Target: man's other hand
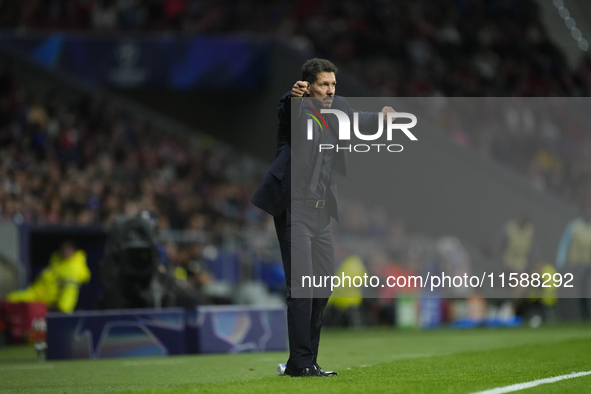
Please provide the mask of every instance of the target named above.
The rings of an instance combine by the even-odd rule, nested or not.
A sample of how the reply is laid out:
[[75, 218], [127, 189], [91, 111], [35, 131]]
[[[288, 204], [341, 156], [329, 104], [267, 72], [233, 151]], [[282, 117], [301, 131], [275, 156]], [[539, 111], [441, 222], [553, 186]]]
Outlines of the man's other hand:
[[291, 96], [294, 97], [302, 97], [305, 93], [309, 94], [310, 92], [309, 88], [310, 84], [306, 81], [297, 81], [293, 86], [291, 92]]
[[[396, 112], [393, 108], [389, 106], [385, 106], [384, 108], [383, 106], [382, 112], [384, 121], [387, 121], [388, 117], [388, 113], [394, 113]], [[396, 119], [395, 117], [394, 119]]]

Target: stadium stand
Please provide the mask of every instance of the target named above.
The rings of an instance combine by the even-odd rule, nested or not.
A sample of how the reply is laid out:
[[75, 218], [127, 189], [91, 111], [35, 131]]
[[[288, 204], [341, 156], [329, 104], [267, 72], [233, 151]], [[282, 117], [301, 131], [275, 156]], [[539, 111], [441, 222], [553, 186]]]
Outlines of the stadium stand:
[[[2, 183], [0, 190], [0, 220], [21, 224], [90, 226], [95, 225], [109, 226], [119, 217], [133, 215], [147, 209], [156, 217], [169, 265], [181, 267], [196, 279], [202, 278], [203, 267], [211, 266], [215, 278], [236, 283], [239, 278], [238, 245], [244, 232], [256, 238], [264, 216], [250, 205], [249, 200], [260, 174], [265, 168], [257, 160], [245, 155], [240, 155], [218, 142], [195, 135], [172, 133], [121, 109], [113, 103], [87, 95], [79, 102], [68, 100], [55, 91], [45, 96], [42, 91], [22, 87], [15, 76], [13, 63], [5, 62], [0, 79], [0, 176]], [[230, 248], [229, 264], [218, 264], [222, 254], [217, 251]], [[187, 272], [178, 275], [187, 280]]]
[[[0, 9], [0, 26], [15, 29], [85, 29], [98, 32], [154, 32], [171, 31], [183, 34], [274, 34], [303, 51], [311, 51], [330, 58], [381, 96], [588, 96], [591, 91], [591, 57], [583, 55], [579, 67], [571, 71], [559, 49], [552, 44], [540, 20], [535, 1], [506, 2], [500, 1], [439, 2], [423, 0], [411, 2], [352, 1], [340, 2], [307, 0], [288, 7], [284, 2], [226, 1], [78, 1], [48, 1], [3, 2]], [[207, 233], [217, 246], [233, 238], [226, 234], [248, 233], [252, 228], [263, 229], [271, 223], [248, 202], [261, 173], [252, 158], [219, 148], [216, 141], [171, 134], [105, 101], [89, 97], [74, 105], [53, 94], [45, 97], [32, 90], [23, 90], [7, 67], [0, 78], [0, 180], [0, 219], [18, 222], [108, 225], [118, 216], [148, 209], [158, 216], [159, 228]], [[590, 155], [586, 154], [591, 139], [581, 128], [509, 136], [509, 140], [483, 134], [482, 130], [461, 130], [449, 137], [458, 143], [509, 166], [541, 190], [550, 191], [575, 204], [589, 183]], [[440, 241], [407, 231], [403, 223], [389, 224], [385, 214], [377, 212], [364, 221], [345, 217], [336, 235], [359, 240], [369, 235], [396, 245], [387, 257], [373, 256], [371, 260], [412, 268], [413, 261], [432, 259]], [[272, 261], [278, 257], [268, 237], [258, 235], [249, 238], [254, 261]], [[204, 253], [203, 249], [167, 246], [171, 259], [188, 262]], [[479, 252], [467, 245], [473, 260], [483, 259]], [[369, 263], [369, 270], [380, 271], [380, 262]], [[234, 265], [231, 272], [233, 282], [240, 276]], [[338, 251], [341, 261], [349, 251]], [[367, 210], [361, 205], [354, 212]]]
[[[261, 3], [249, 0], [235, 2], [174, 0], [164, 1], [77, 1], [68, 2], [6, 2], [2, 4], [0, 26], [23, 29], [86, 29], [96, 31], [172, 31], [184, 34], [274, 34], [291, 42], [293, 46], [330, 58], [369, 87], [379, 96], [407, 97], [412, 96], [588, 96], [591, 92], [591, 57], [585, 52], [575, 70], [570, 70], [562, 52], [552, 42], [541, 20], [539, 5], [533, 0], [515, 2], [479, 0], [464, 2], [420, 0], [411, 2], [354, 1], [340, 2], [310, 0], [291, 4], [275, 1]], [[584, 134], [577, 130], [544, 135], [512, 136], [513, 140], [501, 145], [500, 137], [490, 137], [477, 130], [464, 130], [451, 137], [460, 144], [470, 146], [485, 156], [500, 161], [526, 177], [538, 188], [550, 191], [572, 203], [580, 204], [577, 190], [589, 177], [589, 157], [581, 149], [590, 142]]]
[[[159, 218], [161, 228], [221, 231], [220, 218], [243, 222], [253, 178], [243, 177], [253, 165], [248, 158], [228, 157], [214, 145], [204, 147], [197, 138], [173, 136], [104, 102], [87, 97], [86, 101], [73, 106], [53, 94], [46, 98], [20, 88], [8, 69], [1, 75], [2, 129], [0, 144], [3, 155], [0, 169], [3, 185], [1, 198], [2, 219], [29, 222], [75, 224], [83, 225], [100, 223], [109, 225], [115, 217], [124, 214], [133, 214], [142, 209], [152, 210]], [[230, 178], [241, 168], [241, 184]]]

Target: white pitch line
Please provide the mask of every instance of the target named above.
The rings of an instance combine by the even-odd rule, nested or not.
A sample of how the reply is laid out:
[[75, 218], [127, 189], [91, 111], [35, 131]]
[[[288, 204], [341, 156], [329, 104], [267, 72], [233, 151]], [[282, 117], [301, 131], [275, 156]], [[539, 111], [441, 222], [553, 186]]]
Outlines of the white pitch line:
[[503, 387], [496, 388], [478, 392], [472, 394], [500, 394], [512, 392], [522, 390], [528, 388], [534, 387], [542, 384], [553, 383], [562, 380], [567, 379], [574, 378], [587, 375], [591, 375], [591, 370], [586, 372], [581, 372], [558, 376], [550, 378], [536, 380], [529, 382], [521, 383]]

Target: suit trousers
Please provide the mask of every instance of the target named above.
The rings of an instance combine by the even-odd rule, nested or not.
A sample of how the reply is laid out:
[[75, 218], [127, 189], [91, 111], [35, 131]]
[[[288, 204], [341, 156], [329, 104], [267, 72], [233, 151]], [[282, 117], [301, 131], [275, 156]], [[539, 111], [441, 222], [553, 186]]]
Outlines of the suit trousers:
[[309, 285], [310, 281], [303, 281], [302, 276], [321, 277], [334, 275], [334, 251], [331, 226], [331, 219], [327, 208], [319, 209], [306, 207], [293, 203], [280, 215], [274, 216], [274, 220], [281, 251], [287, 286], [286, 300], [287, 304], [288, 331], [290, 355], [287, 365], [290, 369], [299, 369], [313, 366], [317, 361], [318, 352], [322, 322], [322, 315], [331, 293], [330, 285], [317, 288]]

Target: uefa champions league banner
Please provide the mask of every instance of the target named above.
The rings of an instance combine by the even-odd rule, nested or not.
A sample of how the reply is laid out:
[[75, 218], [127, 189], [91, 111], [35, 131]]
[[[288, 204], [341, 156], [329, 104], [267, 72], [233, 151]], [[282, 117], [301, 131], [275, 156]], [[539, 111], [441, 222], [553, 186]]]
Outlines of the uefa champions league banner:
[[171, 308], [159, 310], [120, 310], [108, 311], [76, 312], [72, 314], [50, 313], [47, 317], [47, 359], [71, 359], [162, 356], [180, 354], [184, 354], [186, 350], [185, 331], [185, 314], [182, 308]]
[[265, 82], [268, 46], [267, 41], [242, 38], [200, 37], [178, 37], [170, 36], [150, 37], [116, 36], [103, 38], [94, 36], [58, 33], [49, 35], [37, 34], [20, 34], [8, 32], [0, 34], [0, 46], [27, 57], [46, 68], [59, 70], [76, 76], [87, 82], [114, 87], [125, 88], [155, 87], [176, 89], [209, 88], [230, 88], [247, 89], [255, 87]]
[[187, 353], [239, 353], [250, 352], [283, 351], [287, 349], [287, 323], [286, 310], [284, 306], [261, 306], [228, 305], [224, 306], [202, 306], [186, 311]]

